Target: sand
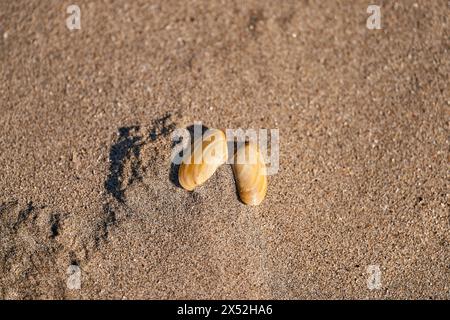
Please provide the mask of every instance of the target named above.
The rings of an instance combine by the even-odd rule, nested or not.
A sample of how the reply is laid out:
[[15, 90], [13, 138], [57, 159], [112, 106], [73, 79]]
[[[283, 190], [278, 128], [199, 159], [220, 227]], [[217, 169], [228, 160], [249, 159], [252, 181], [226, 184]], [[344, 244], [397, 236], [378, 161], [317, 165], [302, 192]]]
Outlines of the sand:
[[[366, 25], [368, 1], [15, 1], [0, 1], [0, 299], [212, 299], [448, 299], [450, 295], [449, 137], [450, 9], [447, 1], [382, 1], [382, 30], [368, 30]], [[269, 177], [268, 195], [260, 206], [250, 207], [239, 202], [230, 166], [222, 166], [208, 182], [191, 193], [174, 184], [170, 161], [173, 129], [190, 127], [196, 120], [211, 128], [278, 128], [280, 132], [280, 165], [278, 174]], [[81, 29], [70, 31], [66, 26], [66, 7], [74, 2], [81, 8]], [[379, 268], [381, 278], [374, 288], [368, 285], [371, 268]], [[68, 281], [75, 266], [81, 274], [79, 289]]]

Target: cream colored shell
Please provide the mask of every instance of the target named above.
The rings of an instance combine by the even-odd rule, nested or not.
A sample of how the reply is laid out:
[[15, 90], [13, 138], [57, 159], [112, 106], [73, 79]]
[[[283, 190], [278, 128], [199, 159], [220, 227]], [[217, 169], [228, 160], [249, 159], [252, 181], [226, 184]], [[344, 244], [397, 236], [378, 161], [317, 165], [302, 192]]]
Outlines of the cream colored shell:
[[235, 154], [234, 159], [233, 169], [240, 199], [244, 204], [256, 206], [260, 204], [265, 197], [267, 190], [267, 179], [265, 162], [256, 144], [249, 142], [247, 142], [240, 147], [239, 147]]
[[188, 154], [184, 157], [180, 166], [178, 175], [180, 184], [184, 189], [191, 191], [196, 187], [202, 184], [211, 177], [219, 166], [226, 162], [228, 155], [227, 142], [225, 134], [221, 130], [215, 129], [208, 129], [203, 136], [195, 140], [192, 145], [190, 154]]

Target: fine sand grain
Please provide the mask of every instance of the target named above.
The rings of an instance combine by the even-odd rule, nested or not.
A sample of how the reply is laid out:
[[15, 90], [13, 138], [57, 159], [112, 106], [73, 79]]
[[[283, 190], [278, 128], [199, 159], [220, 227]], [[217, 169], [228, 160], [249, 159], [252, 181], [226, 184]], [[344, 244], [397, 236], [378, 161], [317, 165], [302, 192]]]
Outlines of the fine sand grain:
[[[449, 141], [450, 97], [450, 8], [447, 1], [378, 1], [382, 7], [382, 30], [366, 29], [367, 6], [375, 1], [167, 1], [49, 1], [1, 0], [0, 13], [0, 299], [210, 298], [345, 299], [404, 298], [449, 299], [450, 291]], [[170, 160], [173, 129], [190, 127], [196, 120], [211, 128], [278, 128], [280, 132], [280, 165], [278, 174], [269, 177], [268, 195], [260, 206], [250, 208], [238, 201], [231, 167], [223, 166], [202, 186], [190, 193], [177, 186]], [[81, 9], [81, 30], [70, 31], [66, 26], [66, 7], [75, 2]], [[377, 289], [369, 290], [370, 266], [378, 266], [382, 278]], [[70, 265], [81, 271], [81, 289], [68, 283]]]

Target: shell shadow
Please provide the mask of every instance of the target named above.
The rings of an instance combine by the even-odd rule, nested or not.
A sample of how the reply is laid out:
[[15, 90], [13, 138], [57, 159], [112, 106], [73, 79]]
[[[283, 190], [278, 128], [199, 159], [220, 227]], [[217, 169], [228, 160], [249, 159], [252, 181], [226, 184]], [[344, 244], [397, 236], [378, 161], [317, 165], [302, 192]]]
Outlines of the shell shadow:
[[[181, 151], [179, 152], [178, 157], [182, 157], [187, 149], [187, 148], [191, 148], [192, 143], [194, 140], [194, 134], [195, 130], [199, 130], [201, 127], [201, 134], [203, 135], [209, 128], [203, 125], [194, 125], [196, 124], [186, 127], [186, 130], [189, 132], [191, 144], [190, 144], [185, 148]], [[172, 160], [169, 172], [169, 179], [173, 185], [174, 184], [177, 187], [182, 188], [182, 187], [179, 182], [179, 178], [178, 175], [180, 164], [176, 164]], [[183, 142], [182, 138], [181, 138], [176, 141], [172, 141], [172, 149], [174, 148]]]

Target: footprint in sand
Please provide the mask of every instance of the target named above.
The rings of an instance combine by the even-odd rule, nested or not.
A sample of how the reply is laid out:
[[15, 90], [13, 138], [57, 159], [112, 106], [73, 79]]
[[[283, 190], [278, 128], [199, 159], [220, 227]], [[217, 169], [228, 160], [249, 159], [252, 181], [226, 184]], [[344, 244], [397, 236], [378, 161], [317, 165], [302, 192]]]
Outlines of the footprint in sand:
[[[109, 231], [104, 239], [105, 250], [113, 250], [108, 254], [109, 264], [129, 269], [128, 277], [133, 277], [133, 269], [126, 265], [126, 261], [133, 261], [149, 272], [148, 286], [136, 288], [138, 294], [149, 297], [159, 297], [168, 296], [163, 287], [175, 288], [169, 296], [173, 298], [241, 298], [246, 297], [259, 298], [270, 297], [270, 269], [266, 256], [266, 240], [258, 212], [258, 208], [248, 207], [236, 200], [236, 190], [230, 166], [223, 166], [202, 186], [192, 192], [187, 192], [174, 183], [170, 157], [172, 150], [171, 132], [177, 127], [169, 115], [155, 120], [151, 126], [135, 126], [120, 128], [116, 140], [111, 147], [109, 173], [104, 185], [109, 197], [107, 201], [109, 210], [115, 210], [114, 222], [105, 222], [114, 228], [106, 227]], [[108, 236], [114, 236], [114, 245], [108, 241]], [[142, 272], [137, 269], [136, 277]], [[119, 285], [121, 278], [114, 281]], [[138, 240], [142, 245], [134, 245]]]

